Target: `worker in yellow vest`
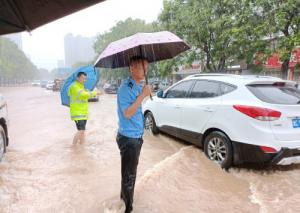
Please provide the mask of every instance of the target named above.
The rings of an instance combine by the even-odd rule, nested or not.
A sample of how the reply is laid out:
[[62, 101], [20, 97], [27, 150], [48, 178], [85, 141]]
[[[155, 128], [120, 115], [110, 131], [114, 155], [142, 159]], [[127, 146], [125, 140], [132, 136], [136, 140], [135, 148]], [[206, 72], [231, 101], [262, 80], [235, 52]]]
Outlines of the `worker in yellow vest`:
[[85, 133], [86, 125], [88, 117], [88, 99], [94, 97], [101, 94], [101, 92], [97, 91], [90, 91], [84, 88], [84, 84], [86, 80], [87, 76], [85, 72], [79, 72], [77, 75], [77, 79], [70, 87], [68, 93], [69, 98], [70, 96], [70, 109], [71, 119], [75, 121], [78, 132], [74, 135], [73, 142], [74, 145], [78, 143], [83, 144], [85, 141]]

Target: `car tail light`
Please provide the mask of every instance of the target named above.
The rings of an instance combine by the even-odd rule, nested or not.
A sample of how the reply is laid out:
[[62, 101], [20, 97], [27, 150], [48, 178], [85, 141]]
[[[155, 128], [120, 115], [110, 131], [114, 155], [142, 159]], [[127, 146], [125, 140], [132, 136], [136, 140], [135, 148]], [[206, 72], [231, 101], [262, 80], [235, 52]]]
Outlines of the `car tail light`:
[[265, 153], [277, 153], [277, 150], [271, 147], [264, 146], [260, 146], [260, 149]]
[[248, 116], [258, 120], [265, 121], [272, 121], [277, 120], [280, 118], [281, 114], [281, 112], [270, 109], [257, 107], [252, 106], [238, 105], [234, 105], [233, 107], [237, 110]]

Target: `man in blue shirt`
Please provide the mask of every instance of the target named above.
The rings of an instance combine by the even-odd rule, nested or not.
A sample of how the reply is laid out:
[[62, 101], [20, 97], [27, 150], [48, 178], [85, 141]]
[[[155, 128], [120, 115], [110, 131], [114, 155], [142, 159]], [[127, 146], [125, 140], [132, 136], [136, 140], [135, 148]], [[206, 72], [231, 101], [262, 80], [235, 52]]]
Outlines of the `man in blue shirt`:
[[132, 207], [133, 199], [137, 168], [141, 148], [143, 143], [144, 121], [141, 104], [145, 97], [149, 96], [151, 93], [151, 89], [149, 85], [141, 86], [141, 81], [144, 80], [148, 67], [148, 62], [145, 58], [139, 57], [133, 57], [130, 61], [130, 78], [122, 83], [118, 91], [117, 99], [119, 123], [118, 135], [116, 140], [120, 149], [121, 161], [121, 172], [122, 176], [121, 187], [121, 199], [124, 200], [126, 207], [125, 213], [128, 213], [132, 211]]

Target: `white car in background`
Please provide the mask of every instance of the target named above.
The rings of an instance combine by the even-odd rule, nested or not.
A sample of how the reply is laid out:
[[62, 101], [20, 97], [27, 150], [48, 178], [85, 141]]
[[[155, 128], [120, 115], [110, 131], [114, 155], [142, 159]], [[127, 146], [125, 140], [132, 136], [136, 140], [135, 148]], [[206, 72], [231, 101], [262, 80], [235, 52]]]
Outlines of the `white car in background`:
[[46, 89], [49, 90], [53, 90], [54, 82], [55, 81], [48, 81], [47, 86], [46, 84]]
[[33, 86], [40, 86], [41, 84], [39, 80], [35, 80], [30, 84]]
[[228, 75], [229, 74], [200, 74], [187, 77], [164, 91], [159, 91], [153, 100], [147, 100], [143, 105], [143, 111], [145, 118], [145, 128], [156, 134], [160, 131], [167, 133], [192, 143], [203, 148], [207, 157], [225, 168], [247, 162], [254, 163], [260, 162], [264, 165], [285, 165], [293, 163], [300, 163], [300, 90], [296, 88], [296, 83], [273, 77]]
[[6, 152], [6, 148], [8, 145], [9, 140], [8, 139], [8, 121], [7, 104], [5, 98], [0, 93], [0, 161], [1, 161], [3, 157], [5, 152]]

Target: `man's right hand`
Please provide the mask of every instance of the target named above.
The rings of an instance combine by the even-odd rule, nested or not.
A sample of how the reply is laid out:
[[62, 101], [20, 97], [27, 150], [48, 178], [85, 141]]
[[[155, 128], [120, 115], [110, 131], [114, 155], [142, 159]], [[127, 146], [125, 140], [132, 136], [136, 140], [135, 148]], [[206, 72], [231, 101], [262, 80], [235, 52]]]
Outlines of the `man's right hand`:
[[130, 119], [136, 112], [138, 108], [141, 104], [145, 97], [150, 96], [151, 92], [151, 87], [149, 85], [145, 85], [142, 90], [141, 94], [138, 96], [137, 100], [124, 111], [124, 116], [128, 119]]
[[149, 85], [145, 85], [142, 90], [142, 93], [141, 94], [144, 98], [151, 95], [151, 86]]

